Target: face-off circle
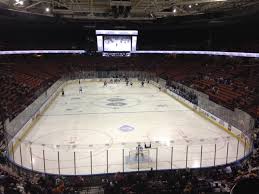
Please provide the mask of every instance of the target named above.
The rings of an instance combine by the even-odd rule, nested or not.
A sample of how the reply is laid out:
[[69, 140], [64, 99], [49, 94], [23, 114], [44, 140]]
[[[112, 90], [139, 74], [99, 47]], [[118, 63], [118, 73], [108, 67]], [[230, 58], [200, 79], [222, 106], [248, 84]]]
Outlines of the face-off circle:
[[[56, 150], [56, 148], [69, 147], [73, 147], [79, 149], [84, 149], [86, 145], [96, 144], [95, 140], [96, 138], [101, 139], [103, 139], [103, 144], [111, 144], [112, 142], [112, 137], [107, 133], [96, 130], [88, 129], [79, 129], [75, 130], [69, 129], [71, 130], [57, 130], [38, 137], [31, 142], [34, 144], [39, 145], [46, 144], [44, 145], [50, 149]], [[55, 137], [60, 137], [56, 139], [50, 138], [54, 136]], [[75, 150], [71, 150], [69, 151], [73, 151]], [[45, 143], [48, 142], [48, 144]], [[60, 146], [55, 146], [58, 145]]]

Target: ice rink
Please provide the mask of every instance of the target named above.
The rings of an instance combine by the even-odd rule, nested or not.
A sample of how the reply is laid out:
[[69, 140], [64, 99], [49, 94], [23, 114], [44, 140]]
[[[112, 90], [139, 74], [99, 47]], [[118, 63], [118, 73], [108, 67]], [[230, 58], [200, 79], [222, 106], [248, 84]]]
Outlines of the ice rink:
[[[109, 172], [147, 170], [151, 168], [158, 169], [194, 168], [226, 164], [244, 156], [244, 148], [243, 144], [220, 128], [196, 113], [156, 87], [150, 84], [141, 87], [140, 82], [134, 82], [132, 87], [126, 86], [125, 82], [110, 84], [105, 88], [102, 82], [91, 82], [81, 81], [82, 93], [79, 93], [79, 84], [77, 80], [76, 82], [64, 86], [65, 96], [58, 95], [43, 114], [37, 119], [21, 143], [15, 146], [14, 157], [15, 162], [27, 168], [43, 172], [61, 174], [97, 174]], [[151, 147], [138, 154], [136, 148], [140, 143], [143, 148], [145, 143]]]

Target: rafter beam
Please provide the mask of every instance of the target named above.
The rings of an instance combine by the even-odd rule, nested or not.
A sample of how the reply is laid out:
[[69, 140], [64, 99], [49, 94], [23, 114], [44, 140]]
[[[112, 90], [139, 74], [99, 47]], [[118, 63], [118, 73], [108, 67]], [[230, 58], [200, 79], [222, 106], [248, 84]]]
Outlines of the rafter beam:
[[160, 7], [159, 6], [159, 11], [161, 11], [165, 9], [168, 9], [174, 6], [192, 5], [197, 4], [212, 3], [221, 2], [225, 2], [228, 0], [189, 0], [185, 1], [181, 0], [171, 0], [170, 2], [169, 0], [166, 4], [162, 5], [162, 3]]
[[172, 1], [168, 1], [167, 4], [170, 4], [183, 5], [195, 4], [198, 3], [198, 4], [207, 3], [224, 2], [228, 1], [230, 0], [189, 0], [185, 1], [181, 0], [170, 0]]
[[137, 7], [145, 0], [139, 0], [136, 2], [137, 3], [133, 5], [133, 7]]
[[34, 7], [42, 3], [47, 2], [45, 1], [39, 1], [37, 2], [32, 4], [24, 8], [26, 9], [26, 10]]
[[7, 7], [10, 3], [10, 1], [6, 0], [0, 0], [0, 5], [2, 2], [3, 5], [7, 5]]

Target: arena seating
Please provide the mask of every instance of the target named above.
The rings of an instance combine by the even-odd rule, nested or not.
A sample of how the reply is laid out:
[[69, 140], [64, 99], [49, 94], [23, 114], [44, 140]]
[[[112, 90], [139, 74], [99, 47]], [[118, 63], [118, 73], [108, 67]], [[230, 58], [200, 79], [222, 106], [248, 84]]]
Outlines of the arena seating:
[[258, 101], [258, 97], [257, 92], [259, 88], [258, 76], [259, 74], [258, 66], [246, 66], [245, 64], [241, 64], [234, 66], [236, 64], [226, 65], [223, 60], [222, 65], [213, 65], [215, 64], [205, 65], [200, 64], [195, 66], [189, 65], [189, 71], [187, 65], [182, 64], [173, 68], [173, 73], [168, 73], [170, 79], [184, 84], [202, 92], [209, 95], [210, 99], [224, 106], [233, 110], [235, 108], [240, 108], [255, 116], [256, 109]]
[[[1, 86], [1, 103], [5, 113], [5, 117], [12, 118], [16, 115], [35, 99], [34, 92], [43, 87], [47, 87], [61, 76], [67, 73], [82, 71], [99, 71], [134, 70], [152, 72], [156, 73], [158, 76], [168, 80], [172, 80], [186, 85], [209, 95], [210, 99], [231, 109], [238, 108], [242, 109], [255, 116], [257, 115], [259, 82], [259, 64], [255, 61], [248, 62], [221, 58], [213, 61], [205, 57], [201, 59], [196, 57], [183, 57], [168, 56], [164, 57], [152, 55], [148, 57], [142, 56], [127, 58], [112, 58], [90, 57], [63, 57], [44, 58], [44, 63], [41, 59], [30, 58], [18, 65], [20, 58], [10, 61], [16, 64], [8, 65], [1, 65], [0, 70], [0, 79], [3, 80]], [[20, 103], [22, 101], [25, 103]]]
[[7, 118], [12, 119], [25, 108], [36, 99], [41, 92], [36, 92], [40, 90], [41, 91], [49, 87], [57, 78], [49, 74], [44, 71], [36, 71], [34, 66], [19, 67], [19, 65], [0, 65], [0, 79], [1, 83], [0, 88], [0, 101], [2, 109], [2, 115], [5, 119]]

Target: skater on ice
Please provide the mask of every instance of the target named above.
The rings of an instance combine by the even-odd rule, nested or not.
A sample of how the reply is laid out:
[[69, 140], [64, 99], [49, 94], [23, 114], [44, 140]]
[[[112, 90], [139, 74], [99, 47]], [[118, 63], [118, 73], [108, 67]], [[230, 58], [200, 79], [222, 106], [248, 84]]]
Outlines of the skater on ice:
[[104, 81], [104, 87], [108, 86], [107, 85], [107, 81]]
[[82, 86], [80, 86], [79, 89], [79, 93], [82, 93]]

